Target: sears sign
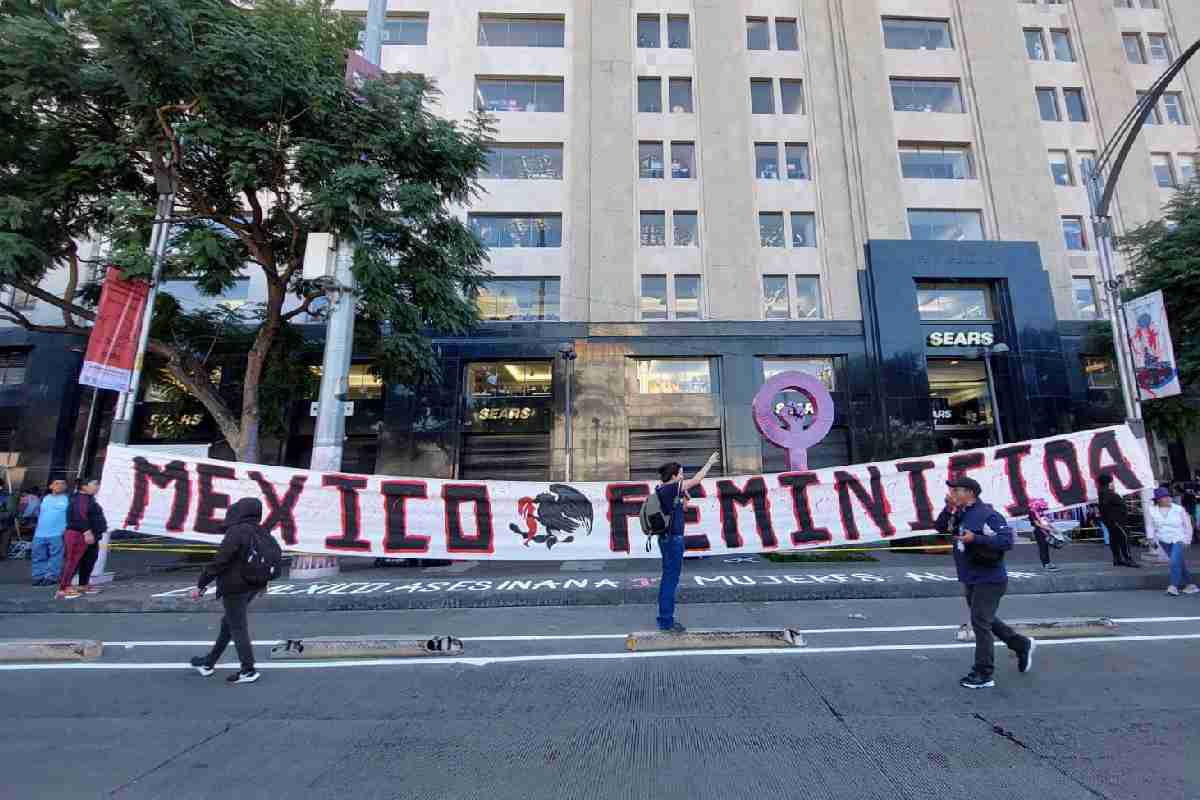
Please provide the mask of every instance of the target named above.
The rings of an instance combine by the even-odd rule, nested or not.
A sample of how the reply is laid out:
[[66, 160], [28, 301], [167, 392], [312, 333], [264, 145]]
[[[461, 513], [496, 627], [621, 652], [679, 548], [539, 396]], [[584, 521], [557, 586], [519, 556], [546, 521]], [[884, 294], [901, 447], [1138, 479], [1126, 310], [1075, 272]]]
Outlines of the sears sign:
[[927, 344], [932, 347], [959, 347], [978, 346], [989, 347], [995, 344], [995, 334], [989, 331], [962, 331], [947, 330], [929, 332], [927, 339]]

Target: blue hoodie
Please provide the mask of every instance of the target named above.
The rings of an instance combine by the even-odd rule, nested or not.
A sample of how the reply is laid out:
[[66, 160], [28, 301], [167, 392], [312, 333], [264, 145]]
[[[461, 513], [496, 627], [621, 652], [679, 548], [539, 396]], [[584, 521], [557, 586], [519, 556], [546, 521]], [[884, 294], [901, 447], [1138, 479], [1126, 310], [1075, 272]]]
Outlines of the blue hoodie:
[[972, 562], [971, 553], [981, 550], [1005, 552], [1012, 548], [1014, 541], [1013, 534], [1005, 519], [989, 505], [977, 500], [973, 505], [958, 511], [953, 511], [948, 507], [943, 510], [936, 521], [937, 530], [944, 534], [956, 534], [968, 531], [975, 533], [975, 541], [961, 548], [955, 543], [953, 550], [959, 581], [969, 585], [1006, 583], [1009, 577], [1003, 560], [994, 565], [982, 565]]

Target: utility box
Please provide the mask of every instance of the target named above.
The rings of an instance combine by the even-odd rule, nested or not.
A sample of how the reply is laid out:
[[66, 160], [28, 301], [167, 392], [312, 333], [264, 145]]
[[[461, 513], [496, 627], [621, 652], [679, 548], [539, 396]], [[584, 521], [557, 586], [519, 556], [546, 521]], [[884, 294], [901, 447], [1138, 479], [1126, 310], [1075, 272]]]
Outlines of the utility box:
[[334, 235], [330, 233], [310, 233], [307, 238], [304, 256], [302, 274], [303, 280], [325, 282], [333, 279], [335, 274], [336, 260], [336, 243]]

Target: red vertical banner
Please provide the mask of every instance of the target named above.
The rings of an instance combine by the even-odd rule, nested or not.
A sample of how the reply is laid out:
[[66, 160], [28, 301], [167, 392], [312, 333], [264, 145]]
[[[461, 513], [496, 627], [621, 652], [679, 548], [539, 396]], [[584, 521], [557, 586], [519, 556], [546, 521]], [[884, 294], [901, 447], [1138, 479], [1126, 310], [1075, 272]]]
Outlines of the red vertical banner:
[[145, 281], [125, 281], [120, 270], [110, 267], [104, 282], [95, 323], [92, 330], [79, 380], [80, 384], [123, 392], [128, 391], [137, 353], [137, 347], [141, 325], [150, 287]]

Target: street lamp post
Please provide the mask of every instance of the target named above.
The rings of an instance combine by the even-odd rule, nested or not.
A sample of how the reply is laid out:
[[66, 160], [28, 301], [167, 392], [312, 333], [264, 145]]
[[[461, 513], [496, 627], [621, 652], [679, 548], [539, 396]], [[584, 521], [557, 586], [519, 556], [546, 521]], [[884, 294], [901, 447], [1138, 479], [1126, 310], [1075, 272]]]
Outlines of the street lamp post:
[[572, 400], [574, 365], [577, 358], [577, 354], [572, 343], [565, 343], [559, 347], [559, 354], [565, 365], [565, 438], [565, 481], [570, 482], [573, 476], [573, 417]]

